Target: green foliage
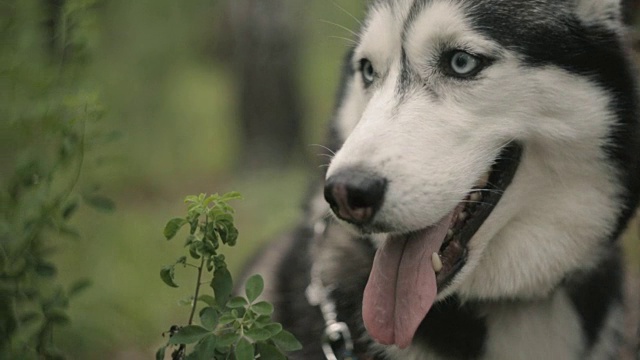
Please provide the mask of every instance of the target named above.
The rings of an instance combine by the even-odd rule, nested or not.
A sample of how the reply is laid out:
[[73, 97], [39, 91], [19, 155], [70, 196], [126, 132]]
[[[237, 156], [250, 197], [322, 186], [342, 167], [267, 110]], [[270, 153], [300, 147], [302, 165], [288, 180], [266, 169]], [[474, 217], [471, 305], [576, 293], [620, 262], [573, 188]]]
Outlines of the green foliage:
[[[156, 352], [156, 359], [163, 359], [167, 349], [172, 349], [172, 359], [221, 359], [252, 360], [258, 357], [263, 360], [278, 359], [286, 359], [284, 353], [302, 349], [301, 345], [292, 334], [283, 329], [281, 324], [272, 321], [273, 305], [266, 301], [257, 301], [264, 288], [263, 278], [258, 275], [251, 276], [247, 281], [244, 290], [246, 297], [236, 296], [232, 298], [233, 283], [231, 275], [227, 268], [224, 255], [219, 253], [221, 245], [235, 246], [239, 231], [234, 226], [233, 208], [228, 205], [229, 200], [241, 199], [240, 194], [232, 192], [221, 196], [216, 194], [209, 196], [203, 195], [186, 197], [187, 217], [171, 219], [164, 228], [164, 235], [167, 240], [173, 239], [183, 226], [189, 229], [185, 244], [191, 260], [199, 261], [199, 266], [189, 263], [186, 256], [180, 257], [175, 263], [162, 268], [160, 274], [164, 283], [171, 287], [179, 287], [175, 282], [175, 266], [191, 267], [197, 270], [197, 277], [194, 295], [190, 297], [191, 313], [186, 326], [172, 326], [168, 333], [169, 337], [167, 344]], [[207, 304], [199, 312], [200, 325], [193, 325], [195, 311], [199, 303]], [[214, 295], [200, 295], [201, 285], [209, 283]], [[203, 273], [213, 274], [211, 281], [202, 282]], [[188, 355], [186, 346], [191, 344], [195, 344]]]
[[[113, 202], [97, 193], [95, 187], [79, 190], [78, 185], [86, 154], [92, 144], [86, 130], [87, 122], [95, 121], [103, 115], [95, 93], [87, 91], [77, 78], [89, 59], [91, 19], [96, 0], [66, 0], [58, 7], [47, 8], [45, 2], [33, 0], [9, 0], [0, 2], [0, 120], [0, 131], [2, 135], [0, 166], [9, 170], [0, 174], [0, 359], [58, 359], [64, 357], [54, 344], [54, 334], [57, 327], [69, 324], [68, 308], [70, 300], [91, 285], [90, 279], [79, 279], [67, 287], [57, 280], [57, 267], [50, 259], [61, 239], [78, 239], [78, 233], [70, 223], [81, 202], [105, 210], [113, 210]], [[49, 28], [42, 26], [46, 21], [53, 25]]]

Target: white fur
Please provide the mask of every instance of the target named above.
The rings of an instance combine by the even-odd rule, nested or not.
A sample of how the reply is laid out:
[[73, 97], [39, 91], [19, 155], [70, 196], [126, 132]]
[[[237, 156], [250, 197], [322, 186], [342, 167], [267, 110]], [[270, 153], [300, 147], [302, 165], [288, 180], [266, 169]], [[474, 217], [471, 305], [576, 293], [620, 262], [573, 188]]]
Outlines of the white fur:
[[[416, 230], [432, 225], [453, 209], [490, 167], [504, 145], [514, 139], [525, 146], [521, 163], [512, 183], [492, 213], [470, 242], [468, 262], [450, 286], [439, 295], [440, 299], [456, 292], [463, 299], [485, 300], [516, 299], [520, 301], [496, 309], [489, 321], [488, 359], [568, 359], [583, 346], [578, 320], [564, 293], [549, 294], [568, 273], [594, 267], [601, 254], [598, 244], [611, 231], [619, 210], [615, 200], [620, 191], [602, 148], [614, 116], [608, 109], [610, 98], [605, 91], [589, 80], [553, 66], [523, 67], [517, 53], [510, 52], [472, 30], [456, 1], [429, 1], [406, 35], [405, 44], [401, 43], [404, 19], [397, 15], [408, 13], [409, 1], [378, 5], [368, 19], [353, 60], [355, 67], [362, 57], [369, 59], [378, 73], [377, 81], [368, 89], [364, 89], [359, 74], [348, 84], [346, 100], [337, 114], [341, 120], [339, 129], [346, 141], [331, 163], [326, 177], [351, 167], [366, 167], [389, 180], [384, 202], [374, 220], [393, 225], [396, 232]], [[477, 80], [459, 81], [443, 76], [437, 69], [439, 52], [443, 47], [464, 49], [497, 57], [497, 61], [482, 72]], [[601, 22], [620, 10], [617, 0], [579, 0], [575, 9], [583, 21]], [[401, 44], [412, 67], [424, 81], [419, 87], [406, 89], [401, 100], [397, 95], [401, 64]], [[389, 349], [392, 358], [405, 359], [422, 358], [427, 350], [410, 349], [403, 351]], [[532, 356], [502, 355], [507, 346], [519, 346]], [[525, 303], [547, 297], [548, 301]]]
[[[607, 164], [600, 146], [608, 130], [607, 125], [612, 115], [606, 111], [607, 97], [600, 90], [583, 79], [565, 73], [557, 69], [548, 69], [537, 74], [549, 97], [534, 106], [546, 104], [551, 116], [530, 117], [526, 121], [530, 124], [536, 123], [536, 129], [524, 130], [533, 136], [527, 137], [525, 154], [512, 184], [489, 218], [470, 242], [470, 266], [463, 270], [460, 279], [465, 278], [458, 291], [465, 296], [488, 298], [519, 296], [544, 296], [570, 271], [592, 267], [599, 258], [599, 243], [611, 230], [619, 210], [615, 200], [619, 190], [613, 181], [614, 171]], [[569, 109], [562, 104], [589, 104], [581, 109], [574, 105]]]
[[558, 292], [546, 301], [504, 303], [487, 307], [487, 324], [488, 328], [486, 350], [484, 358], [498, 360], [531, 360], [544, 359], [581, 360], [584, 343], [580, 326], [580, 322], [567, 296], [562, 292]]

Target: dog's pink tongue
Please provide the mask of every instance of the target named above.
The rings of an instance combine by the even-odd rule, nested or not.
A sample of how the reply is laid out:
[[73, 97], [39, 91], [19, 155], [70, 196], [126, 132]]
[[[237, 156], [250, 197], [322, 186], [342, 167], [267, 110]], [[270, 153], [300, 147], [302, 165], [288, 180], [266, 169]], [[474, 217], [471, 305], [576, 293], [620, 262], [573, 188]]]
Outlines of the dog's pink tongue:
[[396, 345], [401, 348], [409, 346], [418, 327], [426, 315], [433, 303], [437, 294], [436, 278], [431, 259], [432, 254], [438, 251], [446, 236], [453, 215], [453, 211], [439, 222], [431, 227], [408, 236], [390, 236], [376, 253], [369, 279], [364, 292], [363, 307], [363, 316], [364, 324], [369, 334], [380, 343], [388, 345]]

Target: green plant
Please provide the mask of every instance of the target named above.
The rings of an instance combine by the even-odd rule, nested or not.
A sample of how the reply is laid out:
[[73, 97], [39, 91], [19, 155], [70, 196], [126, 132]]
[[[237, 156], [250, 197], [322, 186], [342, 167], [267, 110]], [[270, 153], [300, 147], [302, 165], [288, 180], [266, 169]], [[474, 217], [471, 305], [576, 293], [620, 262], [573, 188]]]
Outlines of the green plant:
[[[264, 288], [262, 276], [258, 275], [251, 276], [246, 282], [244, 291], [246, 296], [232, 296], [233, 284], [231, 275], [227, 268], [224, 255], [219, 252], [221, 245], [234, 246], [239, 235], [234, 223], [234, 209], [228, 205], [228, 201], [242, 198], [239, 193], [231, 192], [221, 196], [217, 194], [211, 195], [188, 196], [185, 200], [188, 209], [186, 217], [173, 219], [168, 222], [164, 230], [164, 236], [170, 241], [184, 225], [190, 229], [185, 244], [191, 259], [197, 261], [198, 265], [191, 264], [186, 256], [181, 256], [174, 264], [162, 267], [160, 274], [161, 278], [169, 287], [177, 287], [174, 276], [176, 266], [191, 267], [197, 271], [194, 293], [187, 301], [192, 305], [186, 326], [172, 326], [168, 332], [169, 336], [168, 343], [157, 351], [156, 358], [162, 360], [168, 347], [172, 349], [172, 359], [222, 359], [251, 360], [257, 358], [264, 360], [277, 359], [286, 359], [284, 353], [299, 350], [301, 345], [290, 332], [283, 330], [282, 325], [270, 319], [274, 309], [272, 304], [266, 301], [257, 301]], [[215, 296], [199, 294], [203, 284], [209, 284]], [[199, 313], [200, 325], [194, 325], [194, 317], [199, 302], [204, 304]], [[213, 279], [203, 281], [204, 274], [211, 274]], [[187, 356], [187, 344], [195, 344], [190, 352]]]
[[[57, 279], [57, 267], [52, 258], [62, 239], [78, 239], [79, 235], [70, 221], [83, 203], [105, 210], [112, 210], [114, 203], [99, 194], [95, 186], [83, 187], [81, 177], [87, 167], [86, 155], [96, 139], [87, 127], [104, 114], [95, 91], [87, 92], [81, 76], [89, 59], [95, 0], [67, 0], [52, 8], [45, 6], [47, 2], [32, 0], [10, 0], [0, 2], [0, 131], [2, 135], [0, 165], [5, 170], [0, 175], [0, 359], [58, 359], [64, 357], [55, 344], [55, 329], [70, 322], [67, 312], [70, 300], [90, 285], [90, 279], [82, 278], [67, 286]], [[52, 24], [49, 28], [43, 27], [44, 22]]]

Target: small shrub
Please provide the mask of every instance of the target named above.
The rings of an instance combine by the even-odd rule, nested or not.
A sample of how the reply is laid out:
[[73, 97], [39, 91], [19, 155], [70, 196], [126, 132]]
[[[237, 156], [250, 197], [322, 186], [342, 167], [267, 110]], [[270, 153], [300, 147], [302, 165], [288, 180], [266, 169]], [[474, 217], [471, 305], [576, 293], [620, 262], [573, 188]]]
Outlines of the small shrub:
[[[185, 244], [189, 256], [182, 256], [173, 264], [165, 266], [160, 270], [160, 278], [170, 287], [177, 287], [174, 276], [176, 267], [190, 267], [196, 270], [196, 283], [194, 294], [186, 301], [192, 305], [188, 321], [185, 326], [172, 326], [167, 333], [169, 337], [167, 344], [158, 350], [155, 358], [163, 359], [167, 349], [172, 350], [171, 359], [223, 359], [250, 360], [258, 358], [264, 360], [286, 359], [285, 353], [301, 349], [301, 345], [290, 332], [283, 330], [282, 325], [270, 319], [274, 309], [272, 304], [258, 299], [263, 290], [263, 278], [259, 275], [254, 275], [247, 280], [245, 288], [245, 296], [232, 296], [233, 283], [231, 275], [227, 268], [224, 255], [219, 252], [221, 245], [234, 246], [239, 235], [234, 223], [234, 209], [227, 204], [231, 200], [240, 199], [240, 194], [232, 192], [221, 196], [216, 194], [209, 196], [202, 194], [198, 196], [188, 196], [185, 200], [188, 209], [186, 217], [171, 219], [164, 228], [164, 235], [169, 240], [173, 239], [180, 229], [186, 226], [189, 230]], [[199, 325], [193, 324], [198, 303], [204, 304], [199, 313]], [[203, 284], [209, 284], [214, 295], [200, 293]], [[195, 344], [188, 355], [186, 346], [190, 344]], [[203, 280], [204, 275], [212, 276], [211, 280]], [[196, 261], [197, 265], [190, 262]]]

